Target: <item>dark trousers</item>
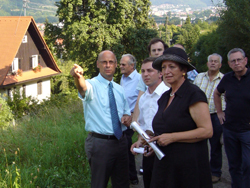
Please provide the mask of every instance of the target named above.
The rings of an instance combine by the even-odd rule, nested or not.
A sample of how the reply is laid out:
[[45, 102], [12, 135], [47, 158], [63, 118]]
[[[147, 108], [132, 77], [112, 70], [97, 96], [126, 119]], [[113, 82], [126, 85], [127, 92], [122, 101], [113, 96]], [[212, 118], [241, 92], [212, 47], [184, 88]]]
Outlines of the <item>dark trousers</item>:
[[222, 170], [221, 172], [222, 164], [222, 146], [220, 140], [222, 133], [222, 126], [219, 121], [218, 117], [216, 113], [212, 114], [211, 113], [211, 118], [213, 129], [213, 134], [212, 138], [209, 139], [210, 145], [210, 162], [211, 172], [213, 176], [221, 177]]
[[250, 131], [242, 132], [237, 132], [231, 131], [223, 127], [224, 145], [228, 160], [229, 167], [229, 171], [231, 176], [232, 181], [231, 182], [232, 188], [250, 188]]
[[128, 158], [127, 145], [127, 140], [125, 134], [120, 140], [114, 139], [107, 139], [97, 138], [89, 134], [85, 142], [85, 151], [90, 165], [91, 171], [91, 188], [106, 188], [110, 177], [111, 177], [112, 187], [115, 188], [129, 188]]
[[147, 157], [143, 156], [143, 176], [144, 188], [150, 188], [150, 185], [152, 176], [153, 168], [155, 157], [154, 155], [152, 156]]
[[132, 137], [134, 133], [135, 132], [131, 129], [127, 129], [127, 130], [123, 132], [126, 134], [128, 145], [128, 150], [127, 148], [129, 159], [129, 179], [132, 180], [136, 180], [138, 179], [137, 174], [136, 168], [135, 159], [134, 155], [131, 153], [130, 148], [132, 144]]

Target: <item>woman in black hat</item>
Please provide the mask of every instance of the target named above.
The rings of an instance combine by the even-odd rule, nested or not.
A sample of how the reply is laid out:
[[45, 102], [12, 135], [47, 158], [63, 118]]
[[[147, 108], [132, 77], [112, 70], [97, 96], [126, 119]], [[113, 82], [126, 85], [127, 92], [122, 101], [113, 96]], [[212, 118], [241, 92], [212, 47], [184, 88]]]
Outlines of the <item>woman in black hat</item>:
[[162, 71], [164, 81], [171, 85], [171, 89], [164, 93], [158, 101], [159, 107], [153, 121], [153, 128], [156, 136], [150, 140], [152, 141], [156, 141], [160, 149], [164, 152], [165, 156], [162, 160], [155, 159], [151, 187], [156, 188], [166, 187], [169, 188], [212, 188], [211, 176], [208, 156], [207, 139], [211, 137], [213, 133], [211, 121], [206, 96], [203, 91], [199, 89], [196, 85], [191, 84], [186, 78], [186, 73], [196, 68], [188, 62], [188, 57], [184, 50], [176, 47], [172, 47], [164, 51], [164, 55], [157, 58], [153, 63], [153, 67], [158, 70]]

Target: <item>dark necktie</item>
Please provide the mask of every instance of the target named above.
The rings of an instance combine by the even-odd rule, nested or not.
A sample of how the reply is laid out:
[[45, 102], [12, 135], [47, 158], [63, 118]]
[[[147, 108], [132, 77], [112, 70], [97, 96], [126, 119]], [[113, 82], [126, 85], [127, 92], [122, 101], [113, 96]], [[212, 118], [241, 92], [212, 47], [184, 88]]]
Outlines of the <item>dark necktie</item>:
[[115, 99], [113, 91], [112, 87], [113, 88], [112, 82], [110, 82], [109, 85], [109, 97], [110, 109], [112, 122], [114, 134], [118, 140], [120, 139], [122, 135], [121, 124], [119, 120], [117, 108]]

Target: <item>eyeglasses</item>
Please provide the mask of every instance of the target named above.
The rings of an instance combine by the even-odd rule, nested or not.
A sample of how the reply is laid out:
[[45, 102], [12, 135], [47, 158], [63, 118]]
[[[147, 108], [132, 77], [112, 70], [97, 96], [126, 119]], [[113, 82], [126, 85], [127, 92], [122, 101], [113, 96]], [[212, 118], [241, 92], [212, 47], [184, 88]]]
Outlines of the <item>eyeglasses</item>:
[[230, 60], [230, 63], [235, 64], [236, 62], [241, 63], [244, 61], [244, 58], [237, 58], [239, 59]]
[[126, 66], [126, 64], [121, 63], [120, 66]]
[[115, 65], [116, 62], [114, 61], [99, 61], [100, 63], [107, 66], [109, 64], [111, 66]]

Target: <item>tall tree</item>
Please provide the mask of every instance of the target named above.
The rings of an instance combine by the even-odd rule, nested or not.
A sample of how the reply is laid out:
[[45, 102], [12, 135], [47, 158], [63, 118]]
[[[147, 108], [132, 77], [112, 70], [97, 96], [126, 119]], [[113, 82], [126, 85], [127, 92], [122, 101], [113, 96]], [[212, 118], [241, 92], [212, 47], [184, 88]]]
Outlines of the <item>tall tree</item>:
[[[62, 0], [57, 3], [58, 9], [57, 13], [59, 20], [63, 25], [60, 32], [60, 36], [63, 40], [65, 51], [64, 57], [70, 59], [79, 61], [85, 69], [85, 73], [89, 76], [94, 76], [97, 74], [96, 67], [96, 62], [97, 56], [102, 50], [107, 49], [113, 50], [119, 57], [123, 52], [130, 53], [127, 49], [131, 49], [131, 45], [135, 46], [135, 42], [142, 43], [138, 35], [134, 42], [129, 39], [131, 39], [130, 34], [135, 35], [130, 31], [137, 32], [141, 32], [141, 30], [151, 28], [151, 24], [152, 22], [148, 16], [150, 8], [150, 0], [114, 0], [110, 1], [96, 0]], [[153, 37], [156, 34], [151, 30], [144, 32]], [[145, 46], [139, 46], [143, 55], [148, 53], [144, 50]]]
[[250, 14], [249, 10], [250, 8], [250, 4], [249, 0], [224, 0], [224, 2], [227, 7], [228, 8], [223, 11], [222, 10], [221, 20], [219, 23], [218, 31], [220, 35], [221, 42], [224, 44], [223, 49], [227, 51], [227, 52], [231, 49], [235, 47], [238, 47], [243, 49], [249, 56], [250, 54], [250, 46], [248, 41], [250, 41], [250, 19], [249, 21]]
[[195, 43], [196, 43], [200, 36], [200, 28], [196, 23], [195, 25], [191, 24], [190, 19], [189, 15], [185, 23], [182, 27], [180, 31], [177, 35], [177, 41], [175, 42], [183, 44], [185, 48], [187, 53], [190, 54]]

